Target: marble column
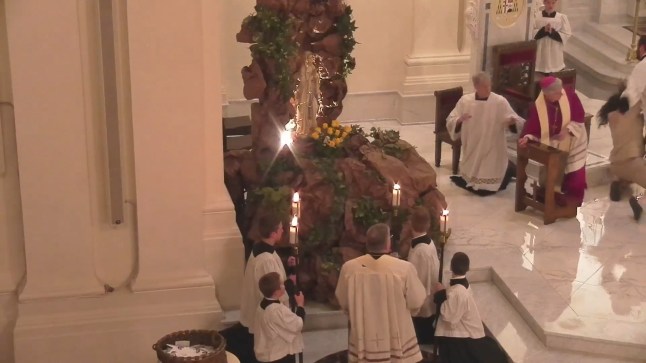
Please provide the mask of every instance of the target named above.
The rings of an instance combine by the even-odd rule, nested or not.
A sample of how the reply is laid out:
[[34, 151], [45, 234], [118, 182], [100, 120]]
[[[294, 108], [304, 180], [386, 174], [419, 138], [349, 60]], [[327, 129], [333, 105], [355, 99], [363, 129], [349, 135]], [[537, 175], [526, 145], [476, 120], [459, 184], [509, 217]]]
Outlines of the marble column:
[[[205, 35], [207, 22], [219, 22], [213, 13], [206, 14], [209, 0], [182, 2], [167, 0], [113, 1], [113, 6], [126, 10], [127, 26], [128, 43], [126, 69], [129, 80], [127, 108], [131, 115], [132, 139], [122, 140], [132, 149], [136, 194], [131, 203], [136, 206], [136, 266], [132, 283], [108, 294], [96, 277], [94, 239], [100, 238], [101, 230], [93, 227], [92, 190], [94, 161], [88, 155], [98, 152], [99, 146], [92, 140], [89, 123], [97, 121], [93, 103], [99, 86], [88, 81], [88, 60], [98, 55], [86, 44], [98, 25], [88, 18], [87, 3], [78, 1], [8, 0], [6, 4], [16, 120], [25, 240], [27, 282], [19, 297], [17, 322], [14, 331], [15, 362], [141, 362], [155, 359], [151, 346], [158, 338], [174, 331], [188, 329], [218, 329], [222, 311], [217, 299], [214, 281], [205, 264], [204, 226], [207, 186], [205, 133], [215, 132], [207, 127], [207, 114], [214, 123], [218, 111], [208, 111], [205, 103], [211, 92], [217, 96], [213, 101], [219, 105], [220, 82], [212, 71], [218, 68], [219, 53], [206, 48], [211, 36], [218, 38], [219, 33]], [[112, 259], [124, 258], [116, 253]]]
[[[172, 1], [140, 0], [135, 2], [127, 2], [132, 109], [138, 229], [138, 272], [132, 287], [135, 292], [186, 287], [213, 287], [213, 280], [206, 270], [204, 258], [202, 213], [205, 199], [205, 135], [208, 131], [205, 125], [205, 109], [206, 60], [203, 54], [203, 31], [202, 2], [181, 3]], [[217, 94], [217, 87], [208, 94]]]
[[406, 68], [406, 74], [403, 86], [401, 90], [402, 98], [402, 104], [401, 117], [402, 123], [413, 123], [431, 121], [434, 113], [434, 100], [433, 91], [468, 84], [469, 72], [468, 68], [470, 59], [468, 48], [459, 49], [459, 37], [466, 39], [462, 35], [467, 30], [459, 31], [463, 24], [463, 16], [460, 12], [462, 0], [452, 1], [445, 1], [413, 0], [413, 42], [411, 52], [405, 60]]
[[81, 37], [77, 4], [73, 1], [53, 2], [45, 0], [10, 0], [5, 2], [15, 118], [17, 146], [22, 202], [27, 279], [19, 301], [73, 296], [100, 295], [105, 290], [95, 275], [90, 199], [86, 121], [84, 83], [81, 58]]
[[222, 75], [221, 42], [223, 5], [221, 1], [202, 0], [202, 37], [204, 76], [204, 131], [203, 135], [204, 143], [205, 194], [203, 214], [204, 218], [203, 235], [207, 269], [214, 279], [220, 304], [226, 309], [238, 308], [240, 297], [239, 281], [242, 281], [244, 262], [244, 249], [241, 236], [236, 224], [234, 208], [224, 182], [223, 148], [222, 141], [222, 116], [223, 102], [226, 96], [222, 87]]

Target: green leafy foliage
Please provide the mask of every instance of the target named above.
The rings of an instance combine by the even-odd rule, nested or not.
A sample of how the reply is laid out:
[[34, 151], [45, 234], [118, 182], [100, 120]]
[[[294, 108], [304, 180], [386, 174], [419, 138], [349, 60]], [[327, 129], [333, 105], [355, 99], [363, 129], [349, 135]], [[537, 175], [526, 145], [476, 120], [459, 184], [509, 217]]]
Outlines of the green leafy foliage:
[[288, 218], [291, 207], [291, 195], [292, 191], [287, 187], [271, 188], [273, 187], [264, 187], [251, 191], [248, 195], [248, 203], [256, 205], [266, 210], [283, 218]]
[[342, 49], [343, 53], [342, 57], [343, 61], [343, 78], [346, 78], [354, 69], [356, 65], [355, 59], [351, 54], [358, 42], [354, 38], [354, 32], [357, 28], [352, 15], [352, 9], [350, 6], [346, 6], [345, 11], [337, 20], [336, 26], [338, 33], [342, 36], [343, 40]]
[[353, 210], [353, 218], [355, 222], [365, 228], [367, 228], [375, 224], [385, 222], [389, 219], [390, 215], [376, 204], [372, 198], [364, 197], [359, 200]]
[[248, 25], [253, 33], [253, 40], [254, 44], [250, 47], [252, 54], [255, 59], [266, 59], [274, 65], [275, 79], [267, 79], [268, 83], [278, 89], [284, 101], [287, 101], [293, 95], [295, 84], [290, 68], [289, 63], [296, 53], [299, 45], [293, 41], [294, 29], [294, 22], [291, 15], [278, 13], [262, 7], [256, 6], [256, 14], [250, 16], [245, 19], [244, 24]]

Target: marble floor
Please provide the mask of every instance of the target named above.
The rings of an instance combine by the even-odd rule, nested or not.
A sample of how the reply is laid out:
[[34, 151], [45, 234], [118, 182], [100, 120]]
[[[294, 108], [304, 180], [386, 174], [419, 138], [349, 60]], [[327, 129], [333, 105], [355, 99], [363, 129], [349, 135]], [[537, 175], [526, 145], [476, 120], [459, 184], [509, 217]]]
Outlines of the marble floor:
[[[598, 363], [646, 361], [646, 220], [635, 222], [627, 202], [610, 202], [608, 198], [608, 184], [588, 189], [585, 202], [576, 219], [562, 220], [544, 227], [540, 214], [530, 209], [522, 213], [514, 212], [514, 186], [496, 195], [484, 198], [474, 196], [450, 183], [450, 149], [443, 150], [442, 166], [437, 169], [439, 189], [444, 193], [449, 204], [452, 236], [447, 247], [446, 260], [456, 251], [466, 252], [471, 256], [475, 294], [484, 320], [515, 362], [594, 362]], [[412, 143], [426, 160], [434, 160], [433, 124], [402, 126], [393, 120], [361, 123], [364, 128], [377, 127], [399, 130], [402, 138]], [[306, 332], [306, 362], [312, 362], [345, 346], [348, 333], [344, 329]], [[593, 126], [589, 151], [605, 163], [611, 146], [608, 131]], [[593, 114], [600, 105], [600, 101], [584, 99], [587, 111]]]

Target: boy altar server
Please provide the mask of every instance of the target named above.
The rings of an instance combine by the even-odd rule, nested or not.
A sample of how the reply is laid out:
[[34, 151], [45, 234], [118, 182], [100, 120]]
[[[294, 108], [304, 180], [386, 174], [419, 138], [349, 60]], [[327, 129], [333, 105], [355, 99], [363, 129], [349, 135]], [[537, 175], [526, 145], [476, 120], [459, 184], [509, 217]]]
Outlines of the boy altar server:
[[424, 303], [418, 312], [413, 315], [413, 323], [419, 344], [429, 344], [433, 342], [433, 325], [435, 318], [436, 305], [433, 301], [433, 294], [439, 279], [439, 260], [436, 247], [427, 232], [430, 227], [430, 217], [426, 208], [418, 206], [414, 208], [410, 220], [413, 236], [411, 243], [411, 249], [408, 256], [408, 261], [413, 264], [417, 272], [419, 278], [426, 290], [427, 297]]
[[537, 53], [535, 71], [547, 74], [557, 72], [565, 68], [563, 52], [564, 47], [572, 33], [569, 21], [566, 15], [556, 11], [556, 6], [557, 0], [545, 0], [543, 12], [537, 14], [534, 27], [536, 32], [534, 38], [537, 42]]
[[507, 357], [495, 341], [485, 336], [484, 327], [468, 281], [466, 276], [470, 263], [469, 257], [465, 253], [456, 252], [451, 260], [451, 270], [453, 275], [450, 281], [450, 285], [446, 290], [439, 282], [435, 296], [435, 302], [441, 306], [435, 334], [439, 349], [441, 363], [508, 363]]
[[[261, 277], [271, 272], [278, 273], [282, 281], [286, 281], [286, 273], [283, 264], [274, 247], [282, 238], [283, 232], [282, 221], [275, 216], [271, 215], [260, 218], [258, 222], [258, 230], [262, 239], [254, 244], [246, 266], [242, 283], [240, 314], [241, 331], [236, 333], [232, 346], [239, 355], [240, 360], [245, 363], [252, 363], [256, 360], [253, 356], [254, 338], [254, 322], [257, 308], [263, 298], [262, 293], [258, 286]], [[280, 297], [280, 302], [287, 307], [289, 302], [288, 296], [284, 295]], [[295, 264], [295, 259], [291, 256], [287, 264], [291, 266]]]
[[254, 324], [254, 350], [256, 358], [259, 362], [286, 363], [295, 362], [295, 354], [303, 351], [303, 345], [302, 330], [305, 316], [304, 297], [301, 293], [296, 294], [294, 298], [297, 306], [294, 313], [279, 300], [286, 295], [285, 287], [278, 272], [271, 272], [260, 278], [258, 286], [264, 297], [257, 308]]
[[[286, 273], [283, 264], [274, 247], [282, 238], [283, 232], [282, 220], [274, 216], [267, 216], [260, 219], [258, 223], [259, 233], [262, 240], [254, 244], [251, 255], [249, 257], [245, 270], [241, 292], [242, 296], [240, 312], [240, 323], [249, 329], [252, 334], [256, 309], [263, 297], [258, 285], [260, 278], [270, 272], [275, 272], [279, 274], [282, 282], [286, 280]], [[284, 294], [279, 301], [288, 307], [288, 297]], [[291, 267], [295, 262], [292, 256], [288, 262]]]

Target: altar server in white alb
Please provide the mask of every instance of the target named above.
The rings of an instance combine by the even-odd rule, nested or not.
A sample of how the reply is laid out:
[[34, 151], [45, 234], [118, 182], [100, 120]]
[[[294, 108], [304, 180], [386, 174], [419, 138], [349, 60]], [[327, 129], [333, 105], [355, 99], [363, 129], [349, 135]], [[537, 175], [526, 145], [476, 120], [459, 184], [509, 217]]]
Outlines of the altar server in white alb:
[[478, 73], [472, 77], [475, 93], [464, 95], [458, 102], [447, 118], [447, 128], [453, 140], [461, 140], [462, 145], [460, 167], [460, 175], [452, 176], [451, 180], [458, 186], [480, 196], [486, 196], [505, 189], [515, 173], [515, 166], [509, 162], [507, 151], [507, 130], [517, 134], [524, 126], [524, 120], [515, 113], [505, 98], [491, 91], [491, 79], [487, 73]]
[[505, 354], [495, 341], [485, 336], [484, 327], [468, 281], [466, 276], [470, 263], [469, 257], [464, 253], [458, 252], [451, 258], [451, 270], [453, 274], [448, 289], [438, 283], [435, 302], [441, 305], [435, 335], [439, 348], [440, 362], [445, 363], [499, 363], [508, 362]]
[[348, 313], [350, 322], [348, 357], [348, 362], [418, 363], [422, 358], [412, 321], [411, 314], [416, 312], [426, 300], [426, 292], [413, 265], [406, 261], [390, 256], [390, 230], [386, 224], [376, 224], [368, 229], [366, 246], [369, 253], [349, 261], [342, 266], [336, 290], [336, 296], [342, 309]]
[[[258, 223], [258, 228], [262, 240], [254, 244], [245, 269], [241, 293], [242, 297], [240, 311], [240, 323], [245, 327], [253, 334], [254, 320], [257, 308], [263, 297], [262, 293], [258, 286], [259, 281], [261, 277], [271, 272], [275, 272], [279, 274], [283, 283], [286, 279], [286, 274], [285, 269], [281, 260], [274, 248], [275, 244], [281, 240], [283, 233], [282, 221], [278, 218], [274, 216], [268, 216], [260, 219]], [[281, 298], [281, 303], [288, 307], [288, 297], [284, 294]], [[295, 262], [290, 257], [289, 264], [291, 265]]]
[[537, 42], [537, 54], [535, 71], [547, 74], [560, 71], [565, 68], [563, 52], [564, 47], [572, 33], [569, 21], [566, 15], [556, 11], [556, 5], [559, 0], [545, 0], [542, 12], [536, 14], [534, 25], [535, 33], [534, 38]]
[[280, 298], [286, 295], [285, 287], [279, 274], [274, 271], [261, 277], [258, 285], [264, 297], [258, 306], [254, 323], [254, 350], [256, 358], [259, 362], [284, 363], [295, 363], [295, 354], [303, 352], [303, 339], [301, 333], [305, 319], [304, 298], [301, 292], [295, 295], [296, 307], [294, 312], [280, 302]]
[[413, 322], [419, 344], [429, 344], [433, 343], [433, 337], [436, 307], [433, 301], [433, 294], [439, 280], [439, 260], [436, 247], [430, 236], [426, 233], [430, 228], [430, 215], [426, 208], [419, 206], [413, 209], [410, 219], [411, 227], [413, 234], [410, 251], [408, 255], [408, 260], [415, 268], [419, 278], [426, 290], [427, 297], [424, 303], [417, 313], [413, 314]]

